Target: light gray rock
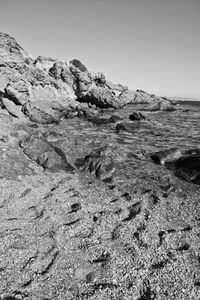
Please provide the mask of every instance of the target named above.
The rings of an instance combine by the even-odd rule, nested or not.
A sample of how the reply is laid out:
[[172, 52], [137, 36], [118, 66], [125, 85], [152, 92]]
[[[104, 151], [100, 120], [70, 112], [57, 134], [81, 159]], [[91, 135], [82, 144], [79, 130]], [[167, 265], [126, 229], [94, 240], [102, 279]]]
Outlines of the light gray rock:
[[3, 98], [3, 104], [8, 112], [13, 116], [21, 119], [25, 119], [23, 112], [21, 111], [22, 107], [22, 106], [17, 105], [13, 102], [6, 98]]

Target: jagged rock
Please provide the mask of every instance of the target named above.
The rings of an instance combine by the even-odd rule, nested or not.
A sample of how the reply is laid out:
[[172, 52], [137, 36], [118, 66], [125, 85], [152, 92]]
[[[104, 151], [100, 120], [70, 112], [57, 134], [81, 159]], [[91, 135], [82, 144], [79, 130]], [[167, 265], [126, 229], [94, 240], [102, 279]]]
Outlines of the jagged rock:
[[133, 112], [129, 117], [130, 120], [133, 121], [138, 121], [146, 119], [144, 115], [142, 113], [138, 112]]
[[2, 100], [3, 104], [8, 112], [13, 116], [18, 118], [21, 119], [25, 119], [23, 112], [21, 111], [22, 107], [22, 106], [17, 105], [13, 102], [6, 98], [3, 98]]
[[58, 148], [54, 146], [46, 140], [45, 139], [42, 135], [33, 135], [20, 142], [20, 145], [23, 149], [24, 154], [41, 166], [46, 170], [47, 169], [53, 172], [58, 172], [56, 171], [62, 170], [70, 172], [74, 172], [74, 167], [73, 167], [68, 163], [64, 153]]
[[0, 33], [0, 59], [1, 59], [5, 62], [9, 62], [13, 61], [20, 62], [25, 60], [28, 56], [28, 55], [16, 41], [14, 38], [9, 35], [5, 33]]

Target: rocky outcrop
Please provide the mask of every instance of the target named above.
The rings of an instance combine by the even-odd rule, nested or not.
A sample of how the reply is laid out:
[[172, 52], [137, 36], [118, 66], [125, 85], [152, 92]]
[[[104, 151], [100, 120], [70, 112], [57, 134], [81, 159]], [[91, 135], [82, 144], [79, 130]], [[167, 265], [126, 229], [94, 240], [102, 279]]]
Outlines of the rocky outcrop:
[[58, 122], [60, 118], [68, 114], [79, 107], [79, 111], [83, 103], [89, 105], [93, 105], [93, 109], [98, 108], [104, 109], [111, 108], [119, 108], [130, 103], [159, 103], [158, 110], [172, 110], [170, 102], [160, 97], [156, 97], [140, 90], [135, 91], [130, 91], [127, 87], [120, 84], [114, 84], [106, 79], [103, 73], [99, 72], [95, 73], [88, 70], [80, 61], [76, 59], [66, 62], [51, 58], [39, 56], [35, 59], [29, 56], [15, 40], [7, 34], [0, 33], [0, 89], [3, 99], [1, 103], [13, 117], [23, 119], [23, 112], [31, 121], [44, 124]]

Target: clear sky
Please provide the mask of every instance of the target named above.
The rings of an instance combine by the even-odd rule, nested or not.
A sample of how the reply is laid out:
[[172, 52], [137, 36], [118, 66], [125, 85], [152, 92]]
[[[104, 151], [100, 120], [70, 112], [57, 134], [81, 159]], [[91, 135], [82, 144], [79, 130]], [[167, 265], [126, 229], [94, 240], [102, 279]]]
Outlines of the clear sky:
[[24, 49], [34, 57], [40, 55], [58, 58], [67, 61], [73, 58], [80, 59], [90, 70], [103, 72], [110, 81], [127, 85], [131, 89], [142, 89], [155, 94], [166, 96], [180, 96], [200, 98], [200, 0], [0, 0], [0, 31], [8, 33], [17, 39]]

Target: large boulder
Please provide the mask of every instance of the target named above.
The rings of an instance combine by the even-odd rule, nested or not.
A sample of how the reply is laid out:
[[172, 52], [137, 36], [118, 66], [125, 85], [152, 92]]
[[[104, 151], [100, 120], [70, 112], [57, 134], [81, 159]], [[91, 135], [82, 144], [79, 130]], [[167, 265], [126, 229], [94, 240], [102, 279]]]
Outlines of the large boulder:
[[196, 149], [184, 150], [176, 148], [175, 148], [167, 150], [161, 151], [155, 153], [150, 156], [151, 158], [155, 163], [164, 165], [166, 168], [173, 171], [174, 175], [186, 181], [196, 184], [200, 185], [200, 149]]

